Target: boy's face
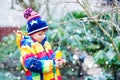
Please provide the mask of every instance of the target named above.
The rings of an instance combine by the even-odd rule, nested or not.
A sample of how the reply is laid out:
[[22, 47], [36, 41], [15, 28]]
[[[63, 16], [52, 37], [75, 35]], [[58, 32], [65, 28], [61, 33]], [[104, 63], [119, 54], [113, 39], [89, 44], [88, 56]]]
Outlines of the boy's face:
[[37, 41], [38, 42], [42, 42], [44, 40], [46, 31], [44, 30], [45, 31], [40, 31], [33, 34], [31, 34], [31, 37]]

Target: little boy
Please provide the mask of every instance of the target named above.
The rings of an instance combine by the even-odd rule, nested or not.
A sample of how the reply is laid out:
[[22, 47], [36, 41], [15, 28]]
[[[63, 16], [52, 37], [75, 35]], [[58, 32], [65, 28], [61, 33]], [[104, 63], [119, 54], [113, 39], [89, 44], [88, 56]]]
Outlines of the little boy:
[[21, 58], [20, 58], [22, 65], [24, 68], [27, 80], [62, 80], [62, 78], [61, 76], [58, 68], [62, 66], [61, 65], [65, 63], [65, 60], [61, 58], [62, 59], [55, 59], [55, 54], [54, 54], [52, 49], [49, 43], [49, 42], [46, 41], [46, 37], [45, 34], [48, 29], [48, 27], [47, 23], [43, 20], [41, 18], [38, 13], [34, 11], [30, 8], [27, 8], [24, 12], [24, 16], [27, 20], [27, 29], [28, 33], [23, 35], [21, 32], [18, 32], [17, 35], [17, 40], [16, 38], [18, 46], [21, 52]]

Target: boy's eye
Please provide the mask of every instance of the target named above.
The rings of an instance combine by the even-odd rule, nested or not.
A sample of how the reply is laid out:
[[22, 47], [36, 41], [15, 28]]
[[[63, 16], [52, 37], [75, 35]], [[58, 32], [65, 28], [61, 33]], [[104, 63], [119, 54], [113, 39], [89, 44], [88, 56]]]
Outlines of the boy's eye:
[[41, 35], [43, 34], [38, 34]]
[[38, 33], [39, 36], [41, 36], [45, 34], [45, 32], [41, 32], [43, 33]]

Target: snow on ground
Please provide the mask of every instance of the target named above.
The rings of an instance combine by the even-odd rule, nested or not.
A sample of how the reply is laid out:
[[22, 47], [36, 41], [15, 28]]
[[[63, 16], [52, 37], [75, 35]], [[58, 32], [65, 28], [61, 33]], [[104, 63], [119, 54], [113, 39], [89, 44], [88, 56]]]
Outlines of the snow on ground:
[[[18, 26], [18, 27], [25, 24], [26, 22], [25, 18], [23, 16], [23, 10], [18, 6], [20, 5], [14, 4], [14, 8], [16, 9], [11, 9], [11, 2], [12, 0], [1, 0], [0, 5], [0, 27], [9, 27], [7, 26], [11, 27], [15, 27]], [[50, 14], [53, 19], [58, 19], [62, 17], [67, 13], [73, 11], [77, 11], [78, 9], [78, 11], [82, 10], [82, 9], [79, 4], [73, 2], [76, 2], [76, 0], [50, 0], [49, 3], [49, 8]], [[43, 3], [39, 11], [39, 14], [43, 17], [41, 18], [46, 19], [48, 16], [46, 8], [46, 4], [45, 3]], [[95, 0], [94, 3], [92, 2], [94, 1], [90, 0], [91, 3], [89, 3], [93, 5], [91, 6], [96, 6], [92, 4], [98, 4], [96, 3], [95, 2], [97, 1]], [[38, 1], [42, 2], [41, 0]], [[71, 2], [73, 3], [68, 3]], [[44, 0], [42, 1], [44, 2]], [[16, 0], [13, 0], [14, 1]]]
[[[14, 4], [15, 9], [11, 9], [11, 1], [13, 0], [2, 0], [0, 3], [0, 27], [9, 27], [7, 26], [14, 27], [24, 25], [26, 21], [24, 17], [23, 16], [23, 10], [17, 10], [20, 8], [19, 5], [16, 5]], [[58, 1], [51, 0], [49, 3], [50, 14], [52, 15], [52, 18], [57, 19], [69, 12], [72, 11], [80, 9], [80, 7], [77, 3], [77, 5], [73, 3], [68, 4], [66, 3], [61, 3], [65, 1], [63, 0], [56, 0]], [[44, 11], [45, 7], [46, 4], [42, 5], [39, 12], [41, 16], [45, 19], [46, 19], [48, 15], [46, 10], [45, 9]], [[71, 0], [73, 1], [75, 0]]]
[[13, 9], [11, 9], [11, 0], [4, 0], [0, 1], [0, 27], [9, 27], [7, 26], [13, 27], [20, 26], [24, 24], [25, 23], [25, 19], [24, 19], [22, 11], [17, 11]]

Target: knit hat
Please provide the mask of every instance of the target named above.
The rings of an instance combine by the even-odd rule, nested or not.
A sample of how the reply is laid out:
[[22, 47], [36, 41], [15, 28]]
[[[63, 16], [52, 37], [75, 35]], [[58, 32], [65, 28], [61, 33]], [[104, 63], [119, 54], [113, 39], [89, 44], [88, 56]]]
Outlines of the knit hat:
[[24, 12], [24, 16], [27, 20], [27, 28], [28, 34], [32, 34], [38, 31], [48, 29], [48, 23], [47, 25], [46, 21], [43, 20], [38, 13], [32, 10], [32, 8], [27, 8]]

